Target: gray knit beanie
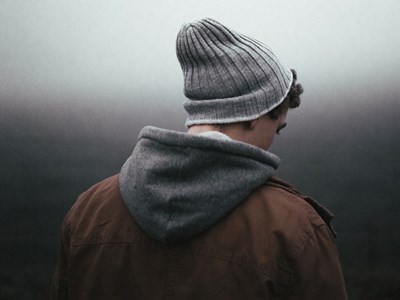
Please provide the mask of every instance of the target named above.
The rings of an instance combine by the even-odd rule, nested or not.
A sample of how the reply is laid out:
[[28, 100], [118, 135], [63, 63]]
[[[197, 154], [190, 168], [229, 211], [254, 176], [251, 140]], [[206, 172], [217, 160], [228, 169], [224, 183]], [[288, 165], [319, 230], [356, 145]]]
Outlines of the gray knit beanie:
[[236, 32], [226, 27], [213, 19], [207, 18], [196, 22], [184, 24], [178, 34], [176, 44], [177, 57], [181, 65], [184, 77], [184, 93], [188, 99], [183, 105], [189, 115], [186, 122], [186, 126], [197, 124], [213, 124], [232, 123], [242, 121], [253, 120], [277, 107], [285, 98], [292, 83], [292, 74], [290, 70], [284, 67], [268, 47], [255, 39]]

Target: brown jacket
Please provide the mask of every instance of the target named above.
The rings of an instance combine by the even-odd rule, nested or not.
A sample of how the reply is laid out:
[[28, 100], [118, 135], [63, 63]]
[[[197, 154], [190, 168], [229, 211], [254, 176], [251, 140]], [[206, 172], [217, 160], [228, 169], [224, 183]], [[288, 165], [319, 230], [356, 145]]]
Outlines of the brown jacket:
[[311, 199], [301, 195], [283, 181], [273, 178], [257, 189], [244, 201], [215, 225], [188, 241], [177, 244], [164, 244], [152, 239], [135, 222], [122, 199], [116, 175], [94, 186], [80, 196], [65, 218], [62, 228], [59, 261], [54, 280], [53, 299], [320, 299], [347, 299], [342, 273], [332, 231], [329, 226], [330, 213]]

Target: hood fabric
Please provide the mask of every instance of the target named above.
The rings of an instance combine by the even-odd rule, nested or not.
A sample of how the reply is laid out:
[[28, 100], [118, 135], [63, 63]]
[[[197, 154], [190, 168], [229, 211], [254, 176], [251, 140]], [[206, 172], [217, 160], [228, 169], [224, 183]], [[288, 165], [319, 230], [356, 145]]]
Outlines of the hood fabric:
[[143, 230], [158, 241], [166, 243], [179, 242], [189, 239], [210, 227], [227, 214], [245, 199], [253, 190], [267, 181], [279, 164], [279, 158], [273, 154], [251, 145], [233, 140], [218, 139], [207, 136], [197, 135], [151, 127], [144, 127], [139, 135], [139, 139], [132, 154], [122, 168], [120, 175], [120, 188], [123, 199], [133, 217]]

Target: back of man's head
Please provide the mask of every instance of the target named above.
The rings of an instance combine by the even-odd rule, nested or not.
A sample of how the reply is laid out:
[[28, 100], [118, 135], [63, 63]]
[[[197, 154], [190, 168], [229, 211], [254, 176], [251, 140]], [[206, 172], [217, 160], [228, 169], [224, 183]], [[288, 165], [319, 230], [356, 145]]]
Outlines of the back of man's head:
[[184, 93], [188, 99], [183, 105], [189, 115], [186, 122], [187, 127], [202, 124], [227, 124], [254, 120], [266, 114], [272, 118], [276, 118], [288, 109], [299, 106], [302, 89], [301, 85], [294, 83], [297, 77], [295, 72], [284, 67], [268, 46], [248, 36], [236, 32], [214, 20], [208, 18], [183, 25], [177, 36], [176, 45], [177, 56], [181, 65], [184, 77]]

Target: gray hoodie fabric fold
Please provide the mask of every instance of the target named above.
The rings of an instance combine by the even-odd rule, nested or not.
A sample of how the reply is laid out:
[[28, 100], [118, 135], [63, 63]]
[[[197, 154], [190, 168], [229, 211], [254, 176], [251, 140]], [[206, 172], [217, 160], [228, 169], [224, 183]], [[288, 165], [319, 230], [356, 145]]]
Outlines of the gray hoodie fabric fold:
[[120, 175], [120, 188], [123, 199], [135, 221], [151, 236], [160, 242], [169, 243], [185, 241], [205, 230], [221, 219], [245, 199], [253, 190], [267, 181], [279, 164], [279, 158], [273, 154], [251, 145], [233, 140], [218, 139], [207, 136], [196, 135], [153, 127], [144, 127], [139, 135], [139, 139], [132, 154], [122, 168]]

